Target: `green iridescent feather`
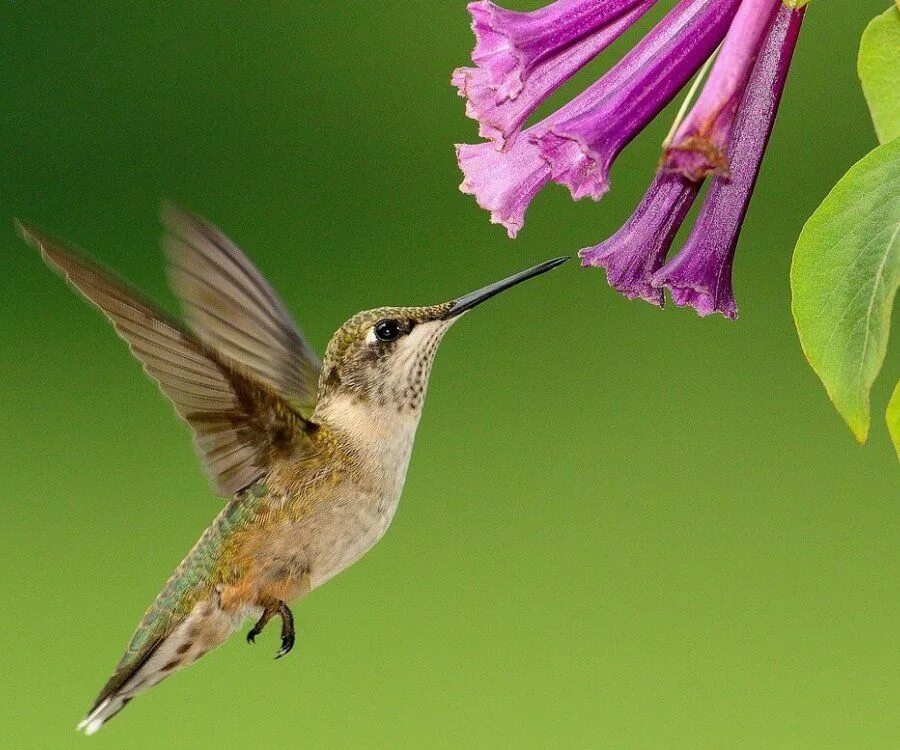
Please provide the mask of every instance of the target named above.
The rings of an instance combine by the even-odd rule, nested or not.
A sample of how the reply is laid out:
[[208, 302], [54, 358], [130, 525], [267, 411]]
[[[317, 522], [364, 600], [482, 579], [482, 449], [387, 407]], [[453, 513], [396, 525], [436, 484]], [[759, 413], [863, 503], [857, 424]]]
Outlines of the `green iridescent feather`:
[[221, 558], [225, 540], [254, 516], [260, 501], [265, 495], [264, 485], [260, 485], [262, 492], [255, 486], [237, 496], [225, 506], [194, 547], [178, 567], [144, 615], [114, 673], [97, 698], [95, 706], [120, 689], [153, 654], [160, 645], [187, 616], [198, 602], [212, 595], [216, 585], [227, 573], [227, 562]]

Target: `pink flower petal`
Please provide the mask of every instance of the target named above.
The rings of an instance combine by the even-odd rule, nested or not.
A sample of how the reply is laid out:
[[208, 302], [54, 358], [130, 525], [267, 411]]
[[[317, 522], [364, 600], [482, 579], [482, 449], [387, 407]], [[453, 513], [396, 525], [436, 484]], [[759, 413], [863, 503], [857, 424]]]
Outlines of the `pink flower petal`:
[[[495, 31], [476, 30], [484, 40], [479, 46], [484, 50], [491, 50], [480, 55], [480, 67], [457, 68], [450, 81], [467, 100], [466, 115], [479, 122], [479, 134], [483, 137], [495, 140], [498, 148], [503, 148], [515, 138], [525, 121], [548, 96], [597, 55], [654, 5], [657, 0], [631, 0], [621, 6], [633, 6], [622, 14], [571, 45], [540, 56], [540, 61], [531, 66], [523, 81], [523, 68], [515, 66], [511, 47], [497, 40], [499, 36]], [[599, 23], [605, 18], [598, 15], [594, 20]], [[479, 17], [483, 14], [482, 3], [478, 8]]]

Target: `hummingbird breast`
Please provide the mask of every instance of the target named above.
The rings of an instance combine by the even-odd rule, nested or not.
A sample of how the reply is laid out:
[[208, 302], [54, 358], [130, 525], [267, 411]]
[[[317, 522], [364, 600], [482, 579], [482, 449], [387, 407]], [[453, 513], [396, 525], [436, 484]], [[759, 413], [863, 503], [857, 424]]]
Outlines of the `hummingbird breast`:
[[309, 571], [311, 589], [323, 584], [358, 560], [382, 538], [391, 523], [399, 503], [400, 492], [370, 493], [352, 485], [344, 488], [341, 500], [331, 505], [315, 518], [313, 533], [316, 538]]
[[[331, 451], [326, 465], [313, 470], [319, 478], [296, 493], [289, 493], [274, 529], [268, 530], [265, 553], [269, 563], [276, 560], [292, 579], [301, 568], [306, 573], [310, 589], [318, 587], [359, 559], [383, 537], [395, 515], [406, 476], [419, 415], [391, 407], [381, 408], [359, 403], [331, 404], [327, 414], [329, 424], [341, 426], [331, 434], [339, 436], [340, 450]], [[291, 468], [286, 465], [282, 482], [275, 476], [276, 484], [291, 486]], [[301, 473], [306, 475], [310, 470], [307, 466]]]

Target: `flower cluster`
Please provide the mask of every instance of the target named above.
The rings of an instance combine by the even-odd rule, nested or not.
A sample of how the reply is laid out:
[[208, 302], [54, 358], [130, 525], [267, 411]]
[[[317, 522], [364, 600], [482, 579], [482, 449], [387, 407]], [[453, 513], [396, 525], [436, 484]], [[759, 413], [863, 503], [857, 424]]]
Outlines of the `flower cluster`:
[[[467, 100], [467, 114], [479, 122], [479, 133], [490, 141], [457, 147], [458, 162], [465, 176], [460, 190], [470, 194], [514, 237], [535, 194], [552, 181], [566, 186], [575, 200], [588, 196], [598, 201], [609, 188], [609, 171], [618, 154], [710, 60], [715, 59], [696, 101], [665, 142], [656, 177], [633, 215], [618, 232], [604, 242], [579, 252], [584, 265], [605, 267], [610, 285], [626, 296], [662, 306], [667, 288], [676, 304], [693, 306], [701, 316], [717, 312], [733, 319], [737, 314], [731, 283], [732, 261], [740, 230], [777, 111], [807, 0], [681, 0], [638, 44], [594, 84], [550, 116], [524, 129], [527, 119], [548, 96], [611, 43], [655, 4], [656, 0], [560, 0], [531, 13], [509, 11], [484, 0], [469, 4], [477, 44], [472, 57], [476, 67], [455, 70], [452, 81]], [[690, 237], [673, 259], [666, 260], [675, 237], [707, 177], [711, 180]]]

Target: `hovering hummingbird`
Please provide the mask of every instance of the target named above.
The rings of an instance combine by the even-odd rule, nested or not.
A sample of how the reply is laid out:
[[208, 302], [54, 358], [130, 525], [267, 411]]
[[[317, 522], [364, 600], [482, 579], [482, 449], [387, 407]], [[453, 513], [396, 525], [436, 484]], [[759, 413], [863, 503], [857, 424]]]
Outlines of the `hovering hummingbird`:
[[424, 307], [384, 307], [355, 314], [332, 336], [321, 364], [278, 296], [239, 248], [216, 227], [178, 208], [165, 208], [163, 217], [170, 284], [183, 305], [186, 324], [172, 317], [95, 262], [31, 226], [18, 225], [23, 238], [40, 251], [44, 260], [105, 314], [193, 432], [197, 450], [217, 492], [229, 500], [167, 582], [139, 624], [123, 656], [79, 728], [92, 735], [134, 697], [223, 643], [249, 618], [257, 620], [246, 636], [251, 644], [276, 614], [281, 619], [281, 658], [295, 645], [294, 617], [287, 603], [301, 598], [355, 562], [383, 536], [397, 508], [436, 350], [447, 329], [465, 312], [506, 289], [561, 265], [567, 257], [553, 259], [452, 301]]

